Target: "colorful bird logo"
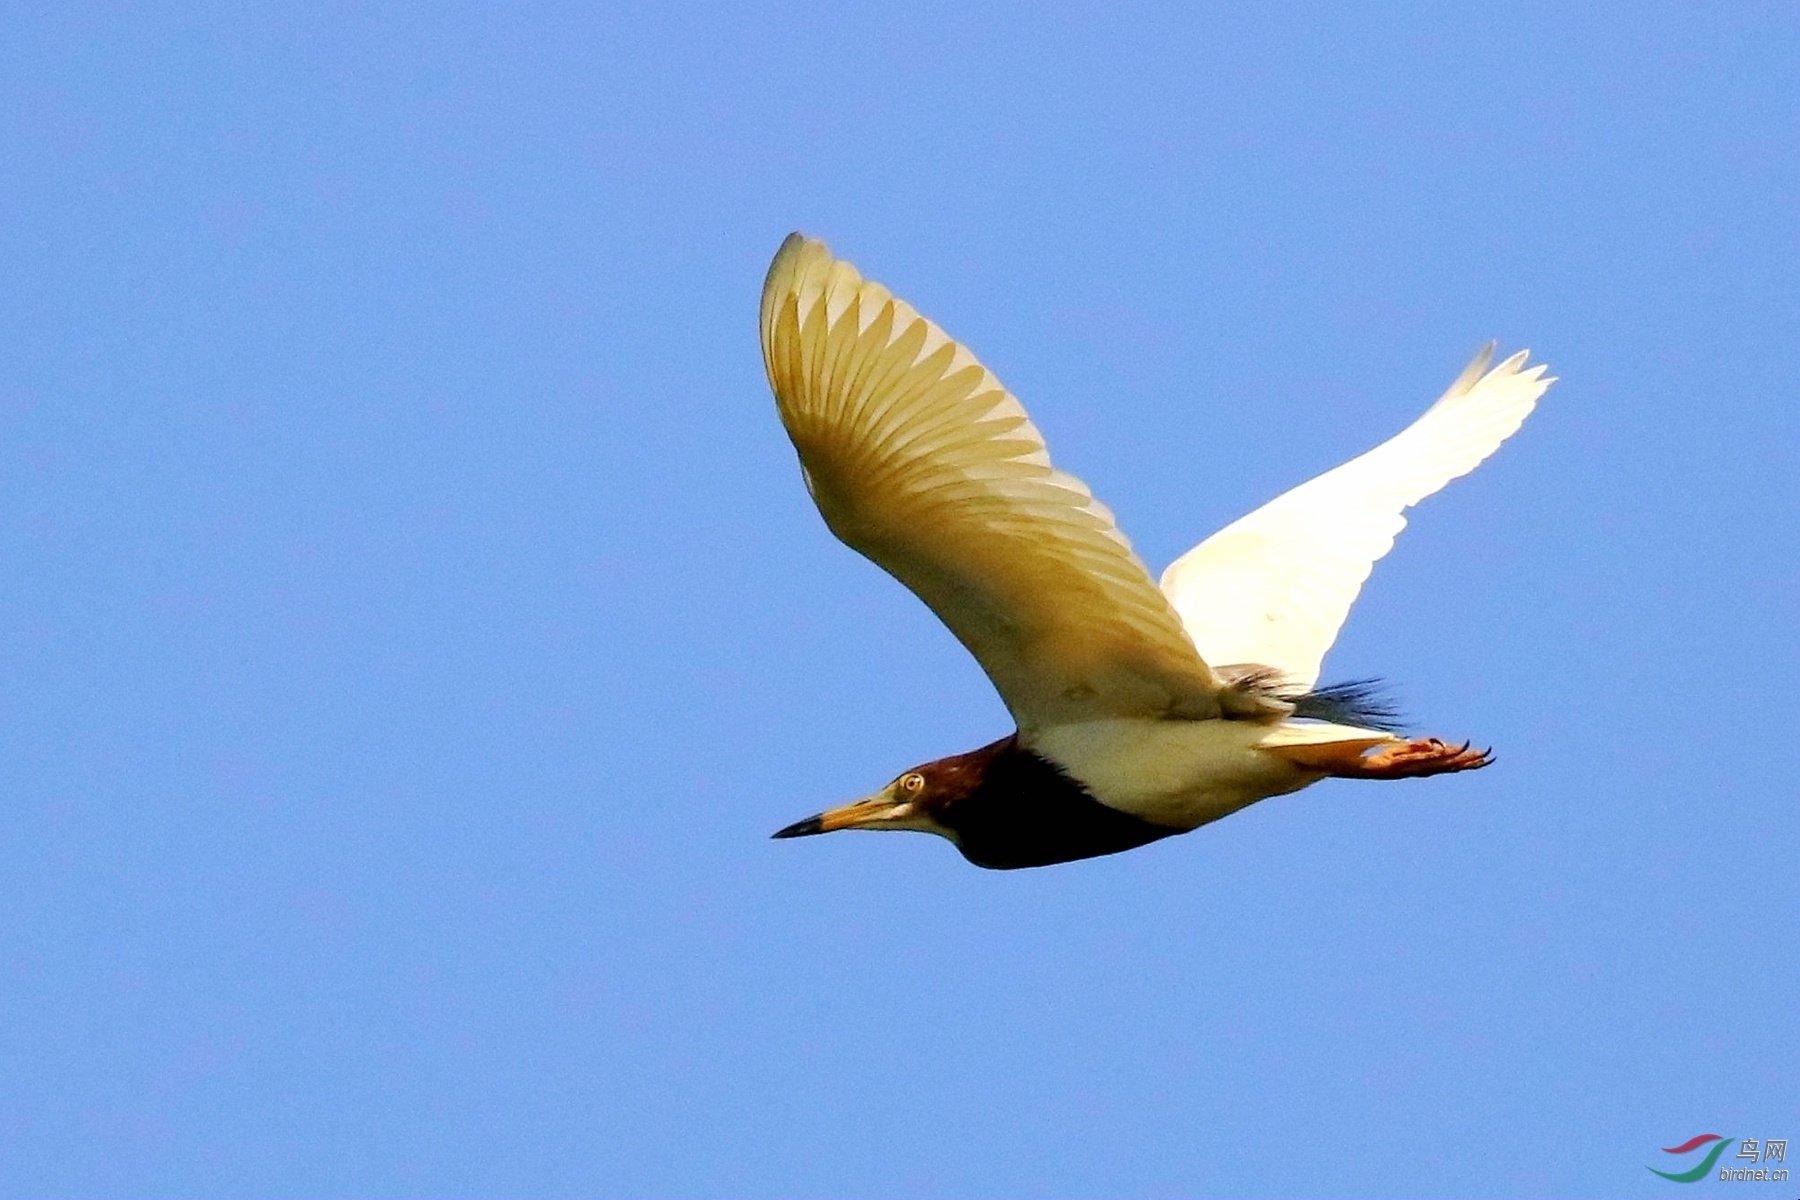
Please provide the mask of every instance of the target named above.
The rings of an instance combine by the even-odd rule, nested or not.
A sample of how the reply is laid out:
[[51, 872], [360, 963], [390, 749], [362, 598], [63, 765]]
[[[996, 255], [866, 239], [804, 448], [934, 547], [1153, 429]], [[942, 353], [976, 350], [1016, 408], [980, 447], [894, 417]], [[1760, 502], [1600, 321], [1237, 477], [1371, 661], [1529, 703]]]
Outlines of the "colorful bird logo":
[[1689, 1183], [1697, 1181], [1709, 1174], [1720, 1156], [1736, 1139], [1725, 1139], [1720, 1135], [1708, 1133], [1695, 1136], [1677, 1146], [1662, 1148], [1666, 1154], [1686, 1154], [1703, 1145], [1712, 1143], [1711, 1148], [1698, 1165], [1689, 1170], [1677, 1173], [1667, 1172], [1648, 1167], [1652, 1173], [1674, 1182]]

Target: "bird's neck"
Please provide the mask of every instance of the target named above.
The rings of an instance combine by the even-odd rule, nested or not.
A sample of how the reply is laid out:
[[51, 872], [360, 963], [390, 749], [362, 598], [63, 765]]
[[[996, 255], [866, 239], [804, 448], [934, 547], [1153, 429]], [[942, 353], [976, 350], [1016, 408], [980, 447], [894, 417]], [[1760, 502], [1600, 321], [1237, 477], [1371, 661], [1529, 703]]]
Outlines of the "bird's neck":
[[1016, 735], [951, 760], [969, 779], [968, 791], [937, 813], [937, 819], [954, 833], [959, 850], [975, 865], [1001, 869], [1036, 866], [1110, 854], [1140, 846], [1184, 830], [1150, 823], [1101, 803], [1051, 760], [1019, 745]]

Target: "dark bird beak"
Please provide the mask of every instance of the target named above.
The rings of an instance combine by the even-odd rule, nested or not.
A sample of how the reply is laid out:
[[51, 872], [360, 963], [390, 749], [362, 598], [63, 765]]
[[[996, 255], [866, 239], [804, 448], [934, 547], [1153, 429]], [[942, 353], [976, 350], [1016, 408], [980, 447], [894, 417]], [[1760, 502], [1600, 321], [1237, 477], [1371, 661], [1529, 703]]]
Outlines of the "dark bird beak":
[[798, 821], [779, 830], [771, 836], [776, 839], [783, 839], [811, 835], [826, 832], [822, 822], [822, 815], [817, 815]]

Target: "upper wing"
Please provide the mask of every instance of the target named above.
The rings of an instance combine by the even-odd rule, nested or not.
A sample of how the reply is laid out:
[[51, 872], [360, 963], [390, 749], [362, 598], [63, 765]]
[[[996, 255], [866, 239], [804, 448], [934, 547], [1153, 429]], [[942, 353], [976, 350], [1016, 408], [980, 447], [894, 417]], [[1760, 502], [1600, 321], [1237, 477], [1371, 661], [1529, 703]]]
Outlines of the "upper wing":
[[1520, 351], [1489, 371], [1492, 343], [1475, 358], [1439, 400], [1410, 427], [1373, 450], [1290, 491], [1221, 530], [1170, 565], [1160, 581], [1200, 651], [1216, 664], [1257, 663], [1280, 669], [1290, 684], [1310, 688], [1318, 677], [1320, 666], [1374, 562], [1387, 553], [1405, 522], [1402, 511], [1477, 466], [1520, 426], [1550, 383], [1541, 365], [1524, 370], [1529, 351]]
[[971, 354], [888, 290], [832, 257], [824, 244], [792, 234], [771, 264], [760, 311], [767, 374], [815, 502], [835, 535], [897, 577], [929, 605], [984, 668], [1023, 731], [1104, 716], [1218, 715], [1218, 684], [1112, 518], [1080, 481], [1051, 467], [1043, 440], [1016, 399]]

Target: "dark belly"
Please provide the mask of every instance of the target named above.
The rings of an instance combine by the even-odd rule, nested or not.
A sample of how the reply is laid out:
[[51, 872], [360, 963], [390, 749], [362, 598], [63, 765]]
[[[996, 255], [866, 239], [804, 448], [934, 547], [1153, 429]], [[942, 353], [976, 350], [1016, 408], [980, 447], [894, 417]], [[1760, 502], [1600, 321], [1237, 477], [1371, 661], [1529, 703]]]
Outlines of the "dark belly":
[[991, 761], [978, 788], [939, 815], [939, 819], [956, 833], [958, 849], [972, 864], [994, 869], [1035, 867], [1116, 853], [1186, 831], [1155, 824], [1104, 805], [1048, 761], [1026, 750], [1010, 749]]

